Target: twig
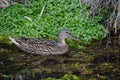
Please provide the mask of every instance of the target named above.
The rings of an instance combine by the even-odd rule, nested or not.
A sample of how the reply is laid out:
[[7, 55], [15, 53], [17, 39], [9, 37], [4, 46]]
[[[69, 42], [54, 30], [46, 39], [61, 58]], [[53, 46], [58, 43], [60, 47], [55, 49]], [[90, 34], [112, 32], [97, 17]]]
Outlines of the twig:
[[40, 14], [38, 15], [37, 19], [40, 19], [44, 11], [45, 7], [45, 4], [42, 9]]
[[32, 21], [32, 18], [28, 17], [29, 16], [25, 16], [23, 17], [30, 21]]
[[[117, 6], [115, 6], [115, 10], [117, 10], [117, 15], [113, 25], [113, 27], [115, 30], [115, 35], [117, 32], [117, 27], [119, 26], [118, 22], [119, 23], [120, 11], [120, 0], [117, 2]], [[115, 11], [114, 12], [115, 14]]]

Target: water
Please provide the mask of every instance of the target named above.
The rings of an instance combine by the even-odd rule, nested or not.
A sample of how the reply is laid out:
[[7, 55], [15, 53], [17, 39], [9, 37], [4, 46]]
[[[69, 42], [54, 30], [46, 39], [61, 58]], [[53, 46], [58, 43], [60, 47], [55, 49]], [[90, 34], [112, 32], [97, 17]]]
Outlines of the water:
[[72, 50], [72, 52], [67, 55], [62, 55], [54, 56], [50, 55], [46, 56], [42, 56], [32, 55], [19, 50], [18, 48], [13, 45], [10, 45], [6, 43], [0, 43], [0, 80], [39, 80], [50, 77], [59, 78], [63, 77], [66, 74], [70, 74], [74, 75], [74, 74], [78, 76], [80, 80], [90, 80], [88, 79], [95, 80], [120, 80], [120, 48], [116, 37], [111, 38], [112, 42], [107, 49], [106, 47], [106, 43], [105, 40], [103, 40], [100, 47], [98, 46], [100, 42], [92, 44], [91, 46], [84, 50]]

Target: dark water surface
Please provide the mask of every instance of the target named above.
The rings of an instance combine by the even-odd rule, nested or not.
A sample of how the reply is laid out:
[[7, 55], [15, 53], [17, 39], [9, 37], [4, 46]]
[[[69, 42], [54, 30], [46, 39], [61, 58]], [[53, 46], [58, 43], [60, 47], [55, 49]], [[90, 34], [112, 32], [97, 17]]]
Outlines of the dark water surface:
[[44, 56], [31, 55], [22, 51], [21, 51], [13, 45], [10, 45], [6, 43], [0, 43], [0, 80], [39, 80], [50, 77], [59, 78], [60, 78], [66, 74], [74, 74], [78, 76], [80, 80], [120, 80], [120, 48], [118, 42], [119, 42], [117, 38], [113, 37], [109, 46], [109, 47], [106, 48], [106, 40], [103, 40], [100, 47], [99, 45], [98, 47], [99, 43], [95, 43], [91, 45], [91, 46], [84, 50], [72, 50], [69, 54], [65, 55], [61, 55], [55, 56], [52, 55]]

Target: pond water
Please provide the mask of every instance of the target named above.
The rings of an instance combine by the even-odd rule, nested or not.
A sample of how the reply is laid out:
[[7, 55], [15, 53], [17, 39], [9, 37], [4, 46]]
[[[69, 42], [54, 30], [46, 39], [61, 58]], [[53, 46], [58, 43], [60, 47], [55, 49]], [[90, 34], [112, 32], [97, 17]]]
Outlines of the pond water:
[[[44, 79], [49, 77], [53, 77], [54, 78], [59, 79], [67, 74], [70, 75], [75, 75], [80, 79], [72, 79], [75, 80], [120, 80], [120, 49], [119, 44], [118, 37], [112, 37], [111, 40], [110, 46], [106, 48], [106, 39], [102, 41], [101, 46], [97, 46], [99, 45], [99, 41], [95, 43], [83, 50], [77, 50], [73, 49], [69, 54], [63, 55], [58, 55], [56, 56], [52, 55], [42, 56], [32, 55], [19, 50], [18, 48], [13, 45], [10, 45], [6, 43], [0, 43], [0, 80], [39, 80]], [[68, 78], [67, 80], [69, 80]]]

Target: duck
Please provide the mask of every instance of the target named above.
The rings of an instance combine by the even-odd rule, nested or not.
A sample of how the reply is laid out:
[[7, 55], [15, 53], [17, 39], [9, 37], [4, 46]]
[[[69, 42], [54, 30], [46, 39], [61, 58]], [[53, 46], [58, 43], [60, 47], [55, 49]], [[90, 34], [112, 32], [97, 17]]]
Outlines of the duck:
[[15, 45], [16, 46], [21, 50], [28, 53], [32, 54], [41, 55], [50, 55], [48, 54], [56, 55], [63, 54], [67, 52], [68, 52], [69, 47], [65, 41], [66, 37], [67, 38], [78, 41], [79, 39], [72, 35], [70, 31], [65, 29], [63, 29], [59, 31], [58, 37], [58, 41], [56, 42], [52, 40], [48, 39], [36, 38], [16, 38], [9, 36], [9, 38]]

